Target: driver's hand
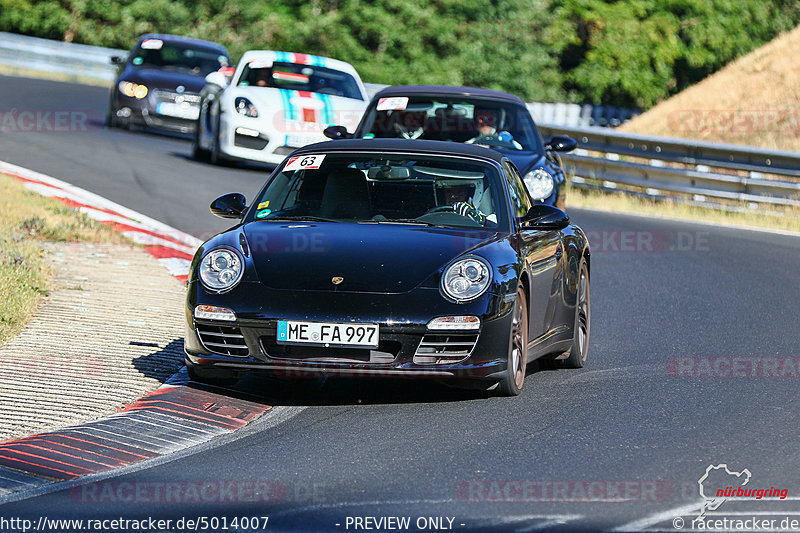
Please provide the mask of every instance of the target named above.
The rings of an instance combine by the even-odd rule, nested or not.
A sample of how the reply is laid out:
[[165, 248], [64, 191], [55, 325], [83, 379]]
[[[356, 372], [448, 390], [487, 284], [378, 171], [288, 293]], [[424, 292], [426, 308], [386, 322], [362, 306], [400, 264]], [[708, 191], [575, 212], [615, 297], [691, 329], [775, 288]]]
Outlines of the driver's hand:
[[473, 220], [479, 224], [483, 226], [486, 222], [486, 216], [468, 203], [464, 201], [455, 203], [453, 207], [454, 211], [458, 214], [469, 218]]

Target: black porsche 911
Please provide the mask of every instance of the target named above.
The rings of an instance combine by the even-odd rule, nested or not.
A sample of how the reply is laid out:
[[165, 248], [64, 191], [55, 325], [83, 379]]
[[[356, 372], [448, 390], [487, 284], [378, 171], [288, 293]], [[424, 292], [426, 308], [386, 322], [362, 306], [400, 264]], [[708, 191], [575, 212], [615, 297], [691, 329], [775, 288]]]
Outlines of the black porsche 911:
[[543, 141], [526, 105], [519, 97], [500, 91], [470, 87], [426, 85], [408, 85], [384, 88], [374, 96], [354, 133], [349, 132], [341, 126], [330, 126], [325, 133], [329, 138], [395, 138], [463, 142], [487, 146], [502, 153], [510, 159], [520, 172], [533, 200], [565, 209], [565, 175], [559, 152], [569, 152], [577, 146], [576, 140], [566, 136], [555, 136], [547, 141]]
[[206, 84], [205, 77], [212, 72], [231, 68], [231, 59], [226, 49], [220, 44], [193, 38], [162, 34], [147, 34], [140, 37], [127, 58], [115, 56], [111, 58], [113, 63], [121, 66], [120, 71], [111, 90], [107, 124], [111, 127], [127, 127], [135, 125], [183, 133], [192, 132], [200, 109], [200, 92]]
[[527, 362], [545, 356], [559, 366], [583, 367], [588, 346], [590, 249], [585, 234], [556, 207], [533, 203], [514, 164], [502, 154], [483, 147], [455, 143], [375, 139], [317, 143], [294, 152], [274, 171], [249, 207], [241, 193], [226, 194], [210, 204], [212, 213], [241, 222], [204, 243], [195, 254], [187, 286], [185, 353], [190, 376], [197, 381], [227, 381], [253, 369], [285, 377], [316, 375], [418, 377], [493, 388], [506, 395], [517, 395], [523, 386]]

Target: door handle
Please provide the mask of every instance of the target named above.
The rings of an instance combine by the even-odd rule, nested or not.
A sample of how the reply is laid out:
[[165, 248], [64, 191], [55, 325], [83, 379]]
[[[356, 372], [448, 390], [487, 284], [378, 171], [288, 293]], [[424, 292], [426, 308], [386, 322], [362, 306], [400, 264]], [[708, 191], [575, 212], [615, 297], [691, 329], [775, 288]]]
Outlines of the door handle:
[[562, 246], [559, 244], [554, 254], [556, 259], [560, 259], [563, 253]]

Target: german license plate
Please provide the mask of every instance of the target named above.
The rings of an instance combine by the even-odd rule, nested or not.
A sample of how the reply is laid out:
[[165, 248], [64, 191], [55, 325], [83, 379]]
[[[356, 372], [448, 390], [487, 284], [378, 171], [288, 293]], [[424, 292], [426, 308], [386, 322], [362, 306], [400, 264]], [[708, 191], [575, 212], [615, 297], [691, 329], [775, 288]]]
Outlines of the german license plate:
[[181, 104], [165, 102], [162, 102], [157, 104], [156, 110], [158, 114], [170, 116], [183, 119], [196, 120], [199, 116], [199, 107], [193, 106], [186, 104]]
[[377, 324], [353, 324], [292, 321], [283, 320], [278, 322], [277, 343], [282, 344], [299, 344], [345, 346], [374, 347], [378, 346], [379, 329]]
[[321, 135], [305, 134], [288, 134], [285, 138], [285, 145], [290, 147], [297, 148], [302, 147], [317, 142], [328, 140], [327, 138]]

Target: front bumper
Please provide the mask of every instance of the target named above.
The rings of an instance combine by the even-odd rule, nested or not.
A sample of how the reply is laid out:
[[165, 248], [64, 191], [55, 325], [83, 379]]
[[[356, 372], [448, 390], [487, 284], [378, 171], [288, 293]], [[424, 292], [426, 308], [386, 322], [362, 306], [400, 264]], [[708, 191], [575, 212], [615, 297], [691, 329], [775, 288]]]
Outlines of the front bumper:
[[[151, 128], [181, 133], [193, 133], [196, 126], [197, 115], [199, 115], [199, 95], [187, 93], [181, 94], [155, 89], [144, 100], [126, 96], [116, 91], [115, 108], [111, 112], [116, 114], [119, 119], [134, 124]], [[120, 112], [127, 108], [129, 112]]]
[[305, 145], [329, 140], [320, 132], [315, 129], [307, 131], [299, 130], [303, 125], [298, 126], [297, 132], [285, 132], [275, 128], [270, 117], [248, 117], [235, 112], [224, 112], [220, 118], [220, 150], [223, 155], [230, 159], [253, 161], [277, 165], [283, 161], [288, 154]]
[[[509, 303], [506, 297], [488, 294], [469, 304], [457, 304], [445, 301], [434, 289], [417, 289], [405, 294], [382, 295], [333, 292], [309, 297], [309, 293], [262, 289], [248, 292], [255, 297], [249, 302], [243, 300], [237, 308], [223, 295], [206, 294], [193, 283], [187, 298], [185, 348], [188, 364], [234, 372], [263, 371], [277, 376], [298, 377], [318, 375], [388, 377], [422, 377], [490, 380], [506, 369], [513, 300]], [[379, 347], [372, 349], [277, 344], [277, 322], [283, 319], [316, 322], [375, 323], [379, 325]], [[478, 315], [482, 324], [478, 331], [453, 331], [427, 330], [427, 324], [432, 318], [451, 315]], [[197, 303], [231, 307], [238, 315], [235, 323], [194, 319], [192, 311]], [[269, 306], [254, 305], [256, 301], [269, 302]]]

